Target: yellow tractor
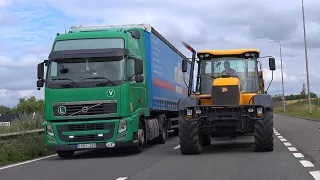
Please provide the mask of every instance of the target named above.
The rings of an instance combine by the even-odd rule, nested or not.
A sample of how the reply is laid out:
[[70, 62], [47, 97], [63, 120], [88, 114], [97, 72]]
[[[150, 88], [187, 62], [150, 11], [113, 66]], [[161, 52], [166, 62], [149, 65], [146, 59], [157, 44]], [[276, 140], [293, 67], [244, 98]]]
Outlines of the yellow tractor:
[[[262, 152], [273, 151], [274, 146], [273, 129], [273, 101], [271, 96], [264, 89], [264, 82], [262, 74], [262, 70], [261, 59], [259, 50], [255, 49], [215, 50], [203, 50], [196, 52], [192, 47], [185, 43], [182, 44], [192, 52], [191, 62], [185, 58], [182, 63], [182, 72], [186, 73], [188, 69], [188, 64], [191, 63], [190, 74], [188, 89], [188, 97], [180, 99], [178, 104], [179, 112], [179, 140], [181, 154], [201, 154], [203, 146], [211, 145], [211, 137], [217, 137], [221, 136], [234, 137], [247, 134], [254, 136], [254, 150]], [[269, 59], [269, 68], [272, 72], [273, 79], [273, 72], [276, 68], [275, 59], [268, 55]], [[197, 63], [197, 71], [195, 93], [193, 89], [195, 63]]]

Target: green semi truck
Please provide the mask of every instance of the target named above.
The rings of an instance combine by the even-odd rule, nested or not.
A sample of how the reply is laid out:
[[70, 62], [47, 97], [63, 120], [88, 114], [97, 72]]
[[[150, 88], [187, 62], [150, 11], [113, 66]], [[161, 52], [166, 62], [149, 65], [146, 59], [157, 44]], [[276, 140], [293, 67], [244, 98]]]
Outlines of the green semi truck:
[[37, 86], [39, 91], [44, 86], [45, 102], [45, 142], [49, 151], [55, 151], [61, 157], [69, 157], [74, 155], [75, 151], [90, 149], [111, 148], [128, 148], [134, 153], [141, 153], [145, 144], [152, 140], [156, 140], [160, 143], [165, 143], [168, 136], [168, 130], [173, 130], [178, 136], [178, 99], [187, 96], [187, 87], [185, 82], [189, 81], [188, 73], [183, 74], [181, 70], [181, 62], [187, 58], [150, 25], [146, 24], [128, 24], [126, 25], [87, 26], [77, 26], [71, 27], [68, 33], [62, 34], [57, 33], [48, 59], [38, 64], [37, 69]]

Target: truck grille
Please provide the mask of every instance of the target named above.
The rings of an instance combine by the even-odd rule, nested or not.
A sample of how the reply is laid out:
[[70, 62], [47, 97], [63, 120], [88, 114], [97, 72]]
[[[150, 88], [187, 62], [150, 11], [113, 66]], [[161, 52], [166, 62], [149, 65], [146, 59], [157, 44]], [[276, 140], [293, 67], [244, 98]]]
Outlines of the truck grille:
[[[86, 124], [58, 125], [56, 126], [58, 134], [60, 140], [66, 142], [77, 142], [96, 141], [105, 141], [113, 137], [114, 127], [115, 129], [115, 123], [113, 122], [107, 122], [103, 123], [94, 123]], [[98, 134], [90, 134], [72, 135], [72, 138], [70, 138], [70, 135], [63, 135], [63, 132], [68, 132], [87, 131], [93, 131], [95, 130], [106, 130], [106, 133], [100, 133], [104, 135], [102, 136], [98, 136]]]
[[215, 105], [239, 105], [240, 97], [240, 91], [238, 86], [213, 86], [212, 89], [212, 104]]
[[98, 101], [82, 102], [78, 102], [58, 103], [54, 103], [53, 106], [54, 116], [80, 116], [97, 115], [101, 115], [115, 113], [117, 112], [117, 101], [113, 100], [111, 101]]

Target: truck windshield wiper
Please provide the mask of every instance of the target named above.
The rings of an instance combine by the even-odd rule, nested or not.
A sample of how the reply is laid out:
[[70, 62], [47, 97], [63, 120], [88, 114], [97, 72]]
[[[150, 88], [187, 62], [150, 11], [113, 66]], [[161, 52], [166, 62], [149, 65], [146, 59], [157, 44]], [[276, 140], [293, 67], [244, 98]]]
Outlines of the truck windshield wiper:
[[78, 87], [80, 86], [71, 79], [69, 78], [50, 78], [53, 80], [68, 80], [72, 82], [72, 83]]
[[[108, 83], [111, 83], [113, 85], [117, 85], [112, 81], [110, 80], [105, 77], [100, 76], [102, 77], [98, 76], [100, 77], [96, 77], [84, 78], [85, 79], [104, 79], [108, 81]], [[99, 83], [99, 85], [103, 85], [103, 83]]]

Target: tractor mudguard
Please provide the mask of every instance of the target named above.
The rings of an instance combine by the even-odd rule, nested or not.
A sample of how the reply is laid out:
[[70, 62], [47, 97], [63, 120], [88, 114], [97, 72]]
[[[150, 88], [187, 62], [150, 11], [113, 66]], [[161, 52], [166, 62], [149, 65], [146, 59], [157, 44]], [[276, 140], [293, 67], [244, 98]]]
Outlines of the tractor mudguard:
[[194, 106], [198, 105], [199, 99], [198, 99], [194, 97], [185, 97], [181, 99], [179, 99], [178, 104], [178, 109], [179, 111], [183, 111], [186, 107]]
[[253, 104], [256, 105], [261, 105], [266, 108], [271, 109], [273, 109], [274, 106], [272, 97], [270, 95], [266, 94], [260, 94], [253, 96]]

